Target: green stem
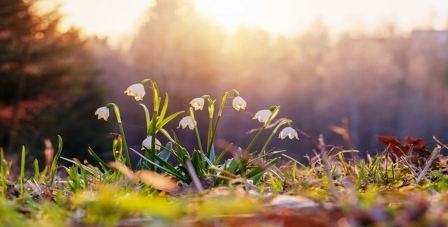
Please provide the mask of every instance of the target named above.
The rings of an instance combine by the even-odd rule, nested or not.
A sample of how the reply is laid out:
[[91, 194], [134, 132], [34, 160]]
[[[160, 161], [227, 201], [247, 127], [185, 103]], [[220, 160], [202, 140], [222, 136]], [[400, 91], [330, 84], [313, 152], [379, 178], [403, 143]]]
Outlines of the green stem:
[[24, 188], [25, 170], [25, 163], [26, 151], [25, 146], [22, 146], [21, 155], [21, 165], [20, 170], [19, 183], [20, 193], [22, 197], [24, 194]]
[[209, 124], [208, 131], [207, 142], [207, 146], [206, 155], [208, 156], [209, 153], [212, 145], [213, 143], [214, 138], [213, 137], [213, 133], [215, 130], [213, 122], [213, 117], [209, 118]]
[[[217, 129], [219, 125], [220, 120], [223, 112], [223, 110], [229, 94], [233, 91], [234, 95], [239, 95], [238, 91], [234, 90], [230, 90], [232, 91], [226, 91], [223, 96], [220, 104], [217, 116], [217, 118], [212, 128], [211, 135], [209, 138], [209, 142], [207, 148], [207, 156], [208, 156], [216, 136]], [[210, 117], [210, 121], [209, 125], [211, 125], [212, 119], [212, 117]]]
[[278, 124], [271, 133], [266, 141], [263, 146], [260, 153], [263, 154], [267, 153], [266, 152], [266, 149], [268, 145], [271, 141], [273, 137], [277, 132], [280, 127], [285, 124], [289, 122], [286, 120], [284, 120], [279, 123]]
[[[149, 155], [149, 159], [154, 162], [155, 161], [156, 149], [156, 133], [157, 129], [156, 128], [157, 122], [158, 110], [156, 109], [154, 109], [153, 114], [153, 118], [151, 122], [152, 129], [151, 132], [151, 147]], [[154, 165], [153, 168], [155, 168]]]
[[258, 138], [264, 130], [266, 127], [264, 124], [257, 132], [256, 134], [251, 141], [245, 150], [250, 152], [250, 151], [255, 143], [256, 140], [258, 140]]
[[[274, 106], [270, 108], [271, 114], [267, 120], [268, 121], [264, 122], [263, 126], [259, 129], [257, 133], [251, 141], [246, 149], [246, 150], [250, 152], [250, 150], [255, 143], [255, 142], [264, 130], [268, 127], [278, 114], [280, 109], [280, 106]], [[271, 136], [272, 138], [272, 135]]]
[[[200, 137], [200, 136], [197, 125], [195, 125], [194, 129], [197, 141], [199, 148], [199, 149], [202, 153], [204, 151], [202, 147], [202, 143]], [[194, 121], [196, 122], [194, 112], [194, 110], [190, 107], [189, 111], [190, 115], [190, 116], [193, 120]]]
[[113, 109], [113, 110], [115, 114], [119, 130], [120, 136], [122, 137], [123, 145], [126, 161], [127, 166], [130, 167], [131, 167], [131, 162], [126, 139], [124, 131], [123, 123], [122, 123], [120, 111], [118, 107], [115, 103], [109, 103], [106, 105], [109, 109]]
[[211, 148], [213, 145], [213, 143], [215, 139], [217, 130], [219, 124], [220, 118], [221, 120], [221, 115], [218, 115], [214, 125], [213, 128], [210, 141], [211, 141], [207, 148], [207, 155], [208, 157], [210, 150], [211, 152]]
[[6, 168], [4, 160], [4, 152], [3, 148], [0, 147], [0, 173], [2, 178], [1, 179], [1, 186], [2, 186], [1, 190], [1, 194], [3, 198], [5, 198], [6, 192], [6, 177], [7, 179], [6, 172]]

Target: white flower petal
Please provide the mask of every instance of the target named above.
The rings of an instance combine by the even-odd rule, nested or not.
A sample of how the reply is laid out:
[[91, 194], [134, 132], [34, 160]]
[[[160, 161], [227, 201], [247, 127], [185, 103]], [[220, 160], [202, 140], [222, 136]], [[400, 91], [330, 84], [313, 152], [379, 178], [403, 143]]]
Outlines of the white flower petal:
[[253, 119], [257, 119], [260, 123], [266, 123], [270, 116], [271, 116], [272, 112], [270, 110], [264, 109], [263, 110], [259, 110], [255, 115], [253, 118]]
[[281, 139], [286, 139], [284, 138], [289, 137], [289, 139], [294, 139], [294, 138], [298, 140], [299, 140], [297, 131], [291, 127], [286, 127], [284, 128], [283, 128], [279, 135], [280, 140]]
[[145, 95], [145, 91], [144, 87], [141, 83], [137, 83], [128, 87], [124, 93], [129, 96], [133, 96], [134, 97], [136, 101], [141, 101]]
[[99, 108], [95, 111], [95, 115], [97, 115], [98, 119], [104, 119], [106, 122], [110, 114], [109, 109], [108, 107], [104, 106]]
[[189, 104], [193, 107], [195, 111], [200, 110], [202, 110], [204, 106], [205, 101], [204, 98], [200, 97], [196, 98], [195, 98], [191, 100]]
[[233, 99], [232, 104], [233, 108], [238, 111], [241, 110], [243, 110], [247, 107], [247, 103], [241, 96], [237, 96]]
[[[151, 149], [152, 141], [152, 137], [150, 136], [146, 137], [142, 142], [142, 151], [145, 147], [147, 149]], [[160, 141], [157, 139], [155, 139], [155, 148], [156, 150], [160, 150], [162, 146]]]
[[189, 129], [192, 130], [195, 128], [197, 123], [196, 122], [191, 116], [187, 116], [183, 117], [180, 121], [178, 128], [181, 127], [183, 129], [184, 129], [188, 126]]

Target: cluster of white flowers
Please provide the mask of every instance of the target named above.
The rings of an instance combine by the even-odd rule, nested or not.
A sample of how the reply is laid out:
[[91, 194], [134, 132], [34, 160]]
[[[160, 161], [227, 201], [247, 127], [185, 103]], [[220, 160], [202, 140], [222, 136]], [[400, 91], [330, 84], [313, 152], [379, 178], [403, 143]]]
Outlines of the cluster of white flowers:
[[[145, 90], [143, 84], [139, 83], [136, 83], [131, 85], [126, 89], [124, 93], [129, 96], [133, 96], [136, 101], [141, 101], [145, 95]], [[189, 116], [185, 116], [180, 120], [178, 128], [184, 129], [188, 127], [192, 131], [197, 125], [197, 123], [193, 117]], [[297, 131], [293, 128], [288, 126], [288, 127], [283, 128], [279, 134], [279, 139], [284, 139], [287, 137], [290, 139], [299, 139]], [[266, 109], [261, 110], [257, 111], [253, 118], [253, 119], [257, 119], [260, 123], [266, 123], [271, 116], [273, 111]], [[232, 103], [233, 108], [238, 111], [247, 109], [247, 102], [240, 96], [238, 95], [233, 98]], [[205, 103], [205, 99], [202, 97], [198, 97], [191, 100], [189, 104], [196, 111], [203, 110]], [[99, 108], [95, 111], [95, 115], [97, 115], [98, 119], [103, 119], [107, 121], [110, 115], [110, 111], [107, 105]], [[143, 140], [142, 145], [142, 149], [144, 148], [151, 149], [152, 138], [149, 136]], [[160, 141], [156, 139], [156, 147], [155, 145], [156, 150], [160, 150], [162, 145]]]
[[[233, 108], [238, 111], [243, 110], [247, 107], [247, 103], [241, 96], [237, 96], [233, 98], [232, 104]], [[193, 99], [192, 99], [189, 104], [190, 104], [192, 108], [196, 111], [201, 110], [203, 110], [205, 103], [205, 99], [202, 97], [198, 97]]]
[[[188, 127], [191, 131], [192, 130], [196, 127], [197, 123], [193, 117], [189, 116], [185, 116], [180, 120], [178, 128], [180, 128], [184, 129]], [[247, 103], [242, 97], [238, 96], [237, 96], [233, 98], [232, 104], [233, 108], [238, 111], [243, 110], [247, 107]], [[199, 110], [203, 110], [205, 104], [205, 100], [204, 97], [199, 97], [192, 99], [189, 104], [190, 104], [193, 109], [193, 110], [197, 111]]]
[[[283, 128], [281, 132], [279, 134], [279, 138], [283, 140], [284, 139], [287, 137], [289, 137], [289, 139], [295, 139], [299, 140], [298, 133], [295, 129], [289, 126], [284, 128]], [[271, 116], [272, 115], [272, 111], [267, 109], [262, 109], [257, 112], [253, 118], [253, 119], [257, 119], [260, 123], [266, 123]]]

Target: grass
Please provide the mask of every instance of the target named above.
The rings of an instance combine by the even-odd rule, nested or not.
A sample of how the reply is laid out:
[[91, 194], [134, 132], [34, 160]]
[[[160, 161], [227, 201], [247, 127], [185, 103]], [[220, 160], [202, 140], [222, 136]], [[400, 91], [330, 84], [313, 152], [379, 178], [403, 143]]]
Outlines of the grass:
[[[388, 147], [382, 152], [365, 158], [358, 157], [359, 152], [326, 145], [322, 136], [316, 139], [293, 126], [293, 122], [286, 118], [279, 118], [280, 107], [276, 106], [256, 112], [255, 117], [260, 123], [260, 127], [253, 130], [254, 135], [244, 150], [231, 144], [218, 151], [214, 146], [216, 132], [226, 104], [230, 98], [234, 98], [232, 105], [237, 111], [245, 111], [247, 105], [238, 92], [233, 90], [224, 93], [219, 102], [207, 95], [192, 100], [189, 110], [168, 114], [169, 95], [161, 96], [156, 83], [148, 79], [141, 82], [152, 90], [152, 111], [142, 102], [143, 90], [128, 91], [138, 100], [146, 115], [147, 137], [140, 150], [128, 148], [121, 124], [119, 107], [111, 103], [96, 114], [103, 119], [108, 120], [110, 109], [114, 113], [120, 130], [112, 142], [113, 162], [107, 162], [89, 148], [89, 153], [96, 162], [91, 164], [64, 157], [62, 137], [57, 137], [57, 153], [49, 156], [42, 170], [37, 160], [31, 164], [25, 163], [27, 149], [23, 147], [20, 154], [19, 173], [12, 172], [13, 163], [4, 160], [4, 152], [0, 148], [0, 222], [7, 226], [198, 226], [295, 226], [299, 224], [307, 226], [442, 226], [448, 222], [448, 179], [446, 175], [447, 163], [441, 153], [447, 146], [434, 137], [438, 145], [429, 153], [416, 159], [412, 146]], [[272, 149], [269, 145], [274, 136], [296, 140], [299, 134], [315, 146], [314, 155], [308, 158], [308, 163], [302, 163], [279, 151]], [[179, 126], [185, 130], [191, 129], [196, 136], [196, 148], [188, 151], [174, 133], [170, 133], [163, 126], [185, 114]], [[200, 135], [194, 113], [204, 108], [206, 103], [208, 114], [207, 135]], [[170, 142], [162, 145], [158, 140], [162, 135]], [[139, 157], [139, 162], [131, 165], [130, 156]], [[344, 138], [350, 138], [348, 131], [338, 130]], [[399, 148], [406, 152], [399, 156], [393, 153]], [[60, 160], [66, 160], [70, 165], [61, 167]]]

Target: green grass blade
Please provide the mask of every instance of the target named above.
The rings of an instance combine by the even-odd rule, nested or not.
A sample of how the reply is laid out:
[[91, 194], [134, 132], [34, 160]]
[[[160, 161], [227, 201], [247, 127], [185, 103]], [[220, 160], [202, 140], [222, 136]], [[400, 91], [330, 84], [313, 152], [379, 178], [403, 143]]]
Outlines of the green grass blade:
[[[188, 179], [181, 175], [178, 170], [174, 169], [176, 171], [172, 171], [169, 167], [166, 167], [162, 166], [163, 164], [160, 165], [150, 160], [140, 153], [134, 149], [130, 148], [130, 150], [137, 154], [139, 156], [147, 162], [159, 168], [176, 177], [180, 180], [185, 181], [183, 182], [188, 182]], [[164, 161], [156, 156], [155, 156], [158, 161], [162, 163], [164, 162]], [[168, 165], [170, 165], [169, 162]]]
[[53, 183], [55, 175], [57, 164], [58, 160], [61, 155], [63, 146], [63, 141], [61, 136], [59, 135], [57, 136], [58, 140], [58, 148], [57, 152], [52, 161], [50, 171], [50, 180], [49, 185], [51, 186]]
[[109, 172], [110, 168], [108, 167], [107, 163], [100, 158], [91, 147], [88, 147], [88, 152], [95, 160], [96, 161], [97, 161], [105, 173]]
[[186, 111], [180, 111], [176, 112], [163, 119], [161, 117], [159, 122], [157, 122], [157, 128], [162, 128], [168, 123], [181, 114], [185, 112]]
[[38, 181], [39, 179], [40, 170], [39, 169], [39, 164], [37, 159], [34, 159], [33, 164], [34, 170], [34, 174], [33, 176], [34, 180]]
[[169, 98], [168, 93], [165, 93], [165, 97], [162, 108], [159, 114], [159, 119], [164, 119], [167, 111], [169, 102]]
[[148, 108], [144, 104], [140, 103], [139, 105], [143, 108], [145, 114], [146, 130], [146, 135], [149, 136], [150, 136], [150, 132], [151, 120]]
[[19, 181], [19, 185], [20, 195], [23, 196], [24, 192], [25, 174], [25, 170], [26, 154], [26, 150], [25, 146], [22, 146], [21, 153], [20, 171]]

